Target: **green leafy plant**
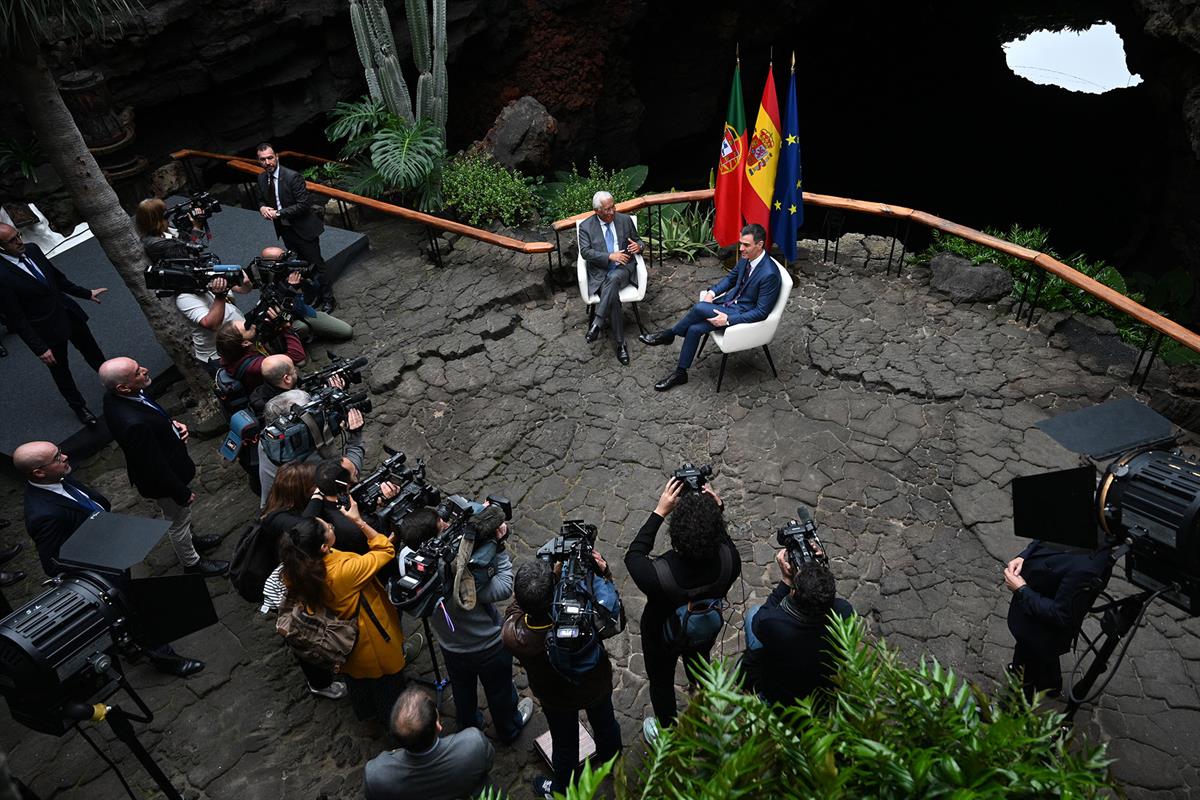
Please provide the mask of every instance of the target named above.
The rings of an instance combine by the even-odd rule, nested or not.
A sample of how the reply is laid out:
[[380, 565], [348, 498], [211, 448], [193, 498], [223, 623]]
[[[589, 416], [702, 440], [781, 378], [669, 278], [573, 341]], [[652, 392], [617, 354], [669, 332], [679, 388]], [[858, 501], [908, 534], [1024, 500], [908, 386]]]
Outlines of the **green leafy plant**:
[[661, 219], [658, 210], [653, 212], [647, 211], [648, 221], [646, 238], [653, 249], [667, 256], [675, 256], [692, 263], [701, 255], [716, 255], [717, 251], [713, 231], [714, 214], [711, 205], [695, 203], [674, 203], [660, 207]]
[[478, 226], [498, 221], [507, 226], [515, 225], [531, 217], [536, 211], [538, 205], [535, 190], [535, 181], [498, 163], [489, 155], [477, 152], [461, 152], [448, 163], [443, 174], [443, 190], [447, 207], [453, 209], [472, 225]]
[[340, 185], [345, 178], [348, 167], [341, 162], [331, 161], [307, 167], [302, 173], [305, 179], [311, 181], [328, 185]]
[[0, 175], [11, 171], [18, 172], [25, 178], [37, 184], [36, 168], [46, 161], [35, 136], [23, 141], [8, 137], [0, 137]]
[[562, 219], [592, 210], [592, 198], [597, 191], [608, 191], [618, 203], [633, 198], [644, 182], [648, 173], [648, 168], [642, 164], [619, 170], [605, 171], [594, 156], [589, 162], [586, 175], [581, 175], [573, 163], [570, 172], [558, 171], [554, 173], [554, 180], [544, 183], [539, 192], [546, 218], [552, 220]]
[[330, 122], [325, 132], [331, 142], [344, 141], [339, 156], [350, 164], [343, 174], [347, 189], [354, 193], [377, 198], [397, 197], [403, 202], [415, 197], [417, 207], [424, 211], [441, 209], [440, 175], [445, 156], [441, 132], [435, 123], [425, 119], [409, 122], [388, 111], [381, 100], [364, 98], [354, 102], [339, 102], [330, 114]]

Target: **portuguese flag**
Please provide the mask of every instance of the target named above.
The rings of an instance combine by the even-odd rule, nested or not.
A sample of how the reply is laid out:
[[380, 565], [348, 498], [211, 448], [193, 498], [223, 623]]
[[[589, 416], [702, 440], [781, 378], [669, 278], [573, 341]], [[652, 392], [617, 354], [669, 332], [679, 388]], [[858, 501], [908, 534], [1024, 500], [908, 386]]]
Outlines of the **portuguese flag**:
[[742, 96], [739, 64], [735, 68], [718, 163], [714, 199], [714, 236], [719, 246], [728, 246], [738, 241], [742, 224], [743, 164], [745, 159], [747, 139], [745, 117]]
[[742, 192], [742, 213], [747, 223], [756, 223], [768, 230], [766, 246], [770, 247], [769, 221], [780, 149], [780, 117], [773, 73], [773, 67], [769, 67], [768, 73], [754, 129], [749, 133], [748, 149], [745, 164], [745, 186]]

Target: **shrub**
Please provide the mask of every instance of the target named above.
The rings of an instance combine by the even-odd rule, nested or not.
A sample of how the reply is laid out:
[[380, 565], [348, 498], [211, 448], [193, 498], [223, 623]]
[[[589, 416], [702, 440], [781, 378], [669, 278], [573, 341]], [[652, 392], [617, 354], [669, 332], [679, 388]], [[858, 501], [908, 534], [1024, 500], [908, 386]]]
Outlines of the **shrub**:
[[592, 210], [592, 198], [595, 193], [602, 190], [610, 192], [618, 203], [633, 198], [644, 182], [648, 173], [648, 167], [639, 165], [609, 172], [601, 167], [594, 156], [589, 162], [587, 176], [581, 175], [573, 163], [570, 172], [555, 171], [555, 180], [546, 182], [539, 191], [541, 197], [546, 218], [552, 221], [562, 219]]
[[537, 200], [534, 190], [535, 182], [530, 178], [508, 169], [494, 160], [490, 155], [476, 152], [462, 152], [449, 162], [443, 173], [443, 190], [446, 206], [457, 211], [463, 219], [476, 226], [498, 221], [507, 226], [512, 226], [530, 218], [537, 210]]
[[645, 209], [646, 240], [650, 247], [666, 256], [675, 256], [692, 263], [702, 254], [715, 255], [717, 251], [713, 231], [714, 213], [711, 205], [696, 203], [674, 203], [661, 206], [661, 232], [657, 229], [660, 223], [658, 210]]

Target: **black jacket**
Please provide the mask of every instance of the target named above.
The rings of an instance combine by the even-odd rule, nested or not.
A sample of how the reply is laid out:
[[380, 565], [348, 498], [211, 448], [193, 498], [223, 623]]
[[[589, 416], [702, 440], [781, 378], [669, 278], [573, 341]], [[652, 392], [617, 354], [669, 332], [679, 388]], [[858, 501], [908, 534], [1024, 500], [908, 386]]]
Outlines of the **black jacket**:
[[185, 444], [177, 436], [171, 421], [167, 416], [137, 401], [119, 396], [110, 391], [104, 396], [104, 414], [109, 430], [123, 451], [130, 481], [137, 489], [141, 496], [152, 499], [167, 497], [181, 505], [186, 504], [191, 494], [190, 484], [196, 471]]
[[[50, 577], [62, 571], [56, 560], [62, 546], [94, 512], [86, 509], [78, 503], [51, 490], [38, 488], [26, 482], [24, 493], [25, 528], [34, 541], [45, 573]], [[111, 510], [110, 502], [102, 494], [68, 476], [62, 482], [82, 491], [107, 511]]]
[[[302, 239], [317, 239], [323, 231], [323, 224], [319, 216], [314, 212], [304, 178], [297, 172], [280, 166], [278, 186], [280, 205], [280, 217], [274, 221], [277, 235], [282, 236], [282, 230], [289, 226], [293, 232]], [[257, 186], [260, 206], [276, 207], [275, 198], [268, 193], [268, 174], [264, 171], [257, 176]]]
[[1046, 653], [1061, 654], [1068, 651], [1084, 617], [1107, 580], [1111, 571], [1110, 550], [1102, 550], [1092, 553], [1064, 552], [1034, 541], [1020, 555], [1024, 560], [1020, 574], [1027, 584], [1012, 595], [1008, 616], [1009, 628], [1015, 639], [1031, 649]]
[[72, 319], [86, 323], [88, 316], [71, 297], [90, 299], [92, 291], [70, 281], [50, 261], [35, 244], [25, 244], [25, 253], [48, 279], [49, 286], [32, 277], [5, 257], [0, 257], [0, 303], [9, 329], [17, 334], [37, 356], [54, 347], [65, 344], [69, 338]]

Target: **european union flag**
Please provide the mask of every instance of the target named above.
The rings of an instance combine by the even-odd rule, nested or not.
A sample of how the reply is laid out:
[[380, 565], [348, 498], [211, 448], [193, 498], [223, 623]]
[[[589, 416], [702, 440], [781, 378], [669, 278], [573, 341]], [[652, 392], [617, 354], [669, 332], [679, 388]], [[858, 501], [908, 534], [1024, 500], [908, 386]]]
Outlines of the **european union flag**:
[[785, 120], [781, 133], [782, 141], [770, 218], [770, 238], [779, 244], [787, 261], [796, 260], [798, 252], [797, 243], [798, 231], [803, 222], [802, 178], [796, 86], [793, 54], [793, 59]]

